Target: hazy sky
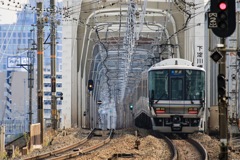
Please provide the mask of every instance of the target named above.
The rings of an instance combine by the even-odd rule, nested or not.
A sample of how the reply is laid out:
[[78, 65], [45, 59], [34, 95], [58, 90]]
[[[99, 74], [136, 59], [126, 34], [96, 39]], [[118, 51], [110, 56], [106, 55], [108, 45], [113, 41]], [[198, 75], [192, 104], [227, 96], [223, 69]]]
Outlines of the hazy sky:
[[[0, 24], [10, 24], [16, 22], [16, 14], [15, 10], [22, 10], [19, 7], [20, 3], [22, 7], [25, 3], [29, 2], [29, 0], [0, 0]], [[204, 0], [205, 3], [210, 0]], [[63, 0], [55, 0], [59, 2]], [[3, 1], [4, 3], [4, 4], [2, 3]], [[18, 7], [15, 7], [16, 6]]]
[[[20, 11], [21, 10], [20, 5], [23, 6], [24, 6], [25, 3], [29, 2], [29, 0], [0, 0], [0, 24], [11, 24], [15, 22], [16, 22], [16, 13], [15, 9], [16, 10]], [[61, 0], [55, 0], [58, 2], [63, 1]], [[32, 0], [30, 0], [32, 1], [34, 1]], [[34, 0], [35, 1], [37, 0]]]

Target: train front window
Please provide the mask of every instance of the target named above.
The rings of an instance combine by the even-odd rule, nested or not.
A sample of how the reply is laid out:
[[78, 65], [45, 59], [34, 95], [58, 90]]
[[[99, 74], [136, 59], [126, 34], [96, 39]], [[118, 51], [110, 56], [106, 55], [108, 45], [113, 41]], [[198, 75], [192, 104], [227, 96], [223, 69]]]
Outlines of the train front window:
[[205, 89], [205, 75], [203, 71], [195, 70], [186, 70], [186, 99], [189, 100], [201, 100], [204, 95]]
[[178, 77], [174, 78], [176, 77], [172, 77], [171, 80], [171, 99], [174, 100], [183, 100], [183, 94], [184, 96], [183, 92], [184, 94], [183, 89], [183, 78]]
[[204, 97], [205, 87], [205, 75], [204, 71], [197, 70], [173, 69], [168, 69], [164, 70], [153, 70], [149, 72], [149, 78], [148, 76], [149, 84], [148, 83], [149, 91], [149, 96], [150, 100], [192, 100], [200, 100]]
[[149, 72], [149, 94], [151, 99], [160, 100], [167, 100], [168, 98], [168, 70], [154, 70]]

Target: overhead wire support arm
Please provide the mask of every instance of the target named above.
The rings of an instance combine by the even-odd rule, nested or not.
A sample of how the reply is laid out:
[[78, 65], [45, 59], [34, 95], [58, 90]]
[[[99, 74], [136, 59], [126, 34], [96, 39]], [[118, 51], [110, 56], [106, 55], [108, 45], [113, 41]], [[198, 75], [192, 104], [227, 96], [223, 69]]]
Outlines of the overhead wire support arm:
[[28, 64], [17, 64], [17, 66], [19, 66], [23, 68], [27, 71], [29, 70], [24, 66], [31, 66]]
[[48, 42], [47, 41], [49, 38], [51, 34], [52, 33], [50, 33], [44, 42], [44, 44], [52, 44]]

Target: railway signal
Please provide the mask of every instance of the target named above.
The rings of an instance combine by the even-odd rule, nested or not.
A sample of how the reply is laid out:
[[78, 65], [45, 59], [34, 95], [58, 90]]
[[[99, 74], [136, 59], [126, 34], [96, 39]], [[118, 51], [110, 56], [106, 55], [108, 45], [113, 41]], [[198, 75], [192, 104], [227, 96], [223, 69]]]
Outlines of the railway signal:
[[223, 74], [219, 74], [217, 78], [218, 80], [218, 93], [219, 97], [224, 97], [226, 93], [226, 85], [225, 80], [226, 80], [224, 75]]
[[132, 110], [133, 110], [133, 106], [134, 105], [130, 104], [129, 109]]
[[93, 80], [88, 80], [88, 89], [89, 91], [93, 91], [94, 87]]
[[214, 62], [217, 62], [223, 58], [223, 56], [220, 52], [216, 51], [215, 52], [214, 51], [210, 57], [213, 59]]
[[208, 15], [209, 21], [209, 28], [211, 28], [213, 32], [216, 36], [224, 38], [224, 37], [228, 37], [235, 31], [236, 25], [236, 4], [235, 0], [211, 0], [210, 11]]

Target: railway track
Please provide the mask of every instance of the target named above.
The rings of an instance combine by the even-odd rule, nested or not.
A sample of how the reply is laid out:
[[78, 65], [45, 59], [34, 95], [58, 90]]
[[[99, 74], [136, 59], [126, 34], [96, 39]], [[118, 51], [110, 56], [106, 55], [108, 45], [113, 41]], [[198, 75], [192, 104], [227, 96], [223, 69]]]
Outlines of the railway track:
[[85, 143], [86, 142], [93, 136], [95, 129], [94, 129], [88, 134], [89, 135], [80, 141], [71, 145], [66, 146], [59, 149], [56, 149], [56, 150], [41, 154], [33, 157], [26, 158], [23, 160], [35, 160], [46, 159], [52, 156], [59, 154], [63, 152], [65, 152], [72, 149], [77, 147]]
[[186, 159], [199, 160], [208, 160], [208, 155], [206, 149], [198, 142], [193, 139], [189, 138], [183, 138], [180, 136], [173, 135], [169, 136], [166, 136], [162, 134], [158, 133], [154, 133], [154, 136], [164, 139], [167, 144], [168, 144], [171, 154], [171, 159], [174, 160], [182, 160]]
[[106, 139], [101, 141], [101, 142], [98, 143], [85, 148], [74, 148], [74, 150], [70, 152], [61, 154], [62, 155], [55, 155], [55, 157], [49, 158], [47, 159], [50, 160], [62, 160], [71, 158], [79, 156], [95, 150], [98, 148], [103, 146], [110, 142], [111, 139], [113, 135], [113, 131], [115, 130], [110, 130], [109, 135]]
[[16, 146], [20, 149], [21, 149], [26, 146], [26, 141], [24, 137], [24, 135], [20, 135], [20, 136], [10, 142], [5, 145], [5, 149], [9, 157], [11, 157], [13, 152], [13, 150], [12, 146]]
[[177, 146], [178, 159], [184, 159], [201, 160], [208, 160], [207, 153], [206, 151], [201, 144], [196, 141], [192, 139], [188, 138], [189, 139], [182, 139], [172, 140], [175, 145], [176, 146]]
[[110, 130], [110, 132], [107, 138], [101, 142], [93, 145], [92, 146], [83, 148], [88, 141], [90, 141], [94, 135], [96, 131], [94, 128], [88, 135], [87, 137], [83, 139], [79, 142], [71, 145], [66, 146], [56, 150], [32, 157], [26, 158], [23, 160], [38, 160], [43, 159], [54, 160], [58, 160], [71, 158], [79, 156], [86, 153], [94, 150], [108, 143], [111, 139], [113, 134], [113, 130]]

